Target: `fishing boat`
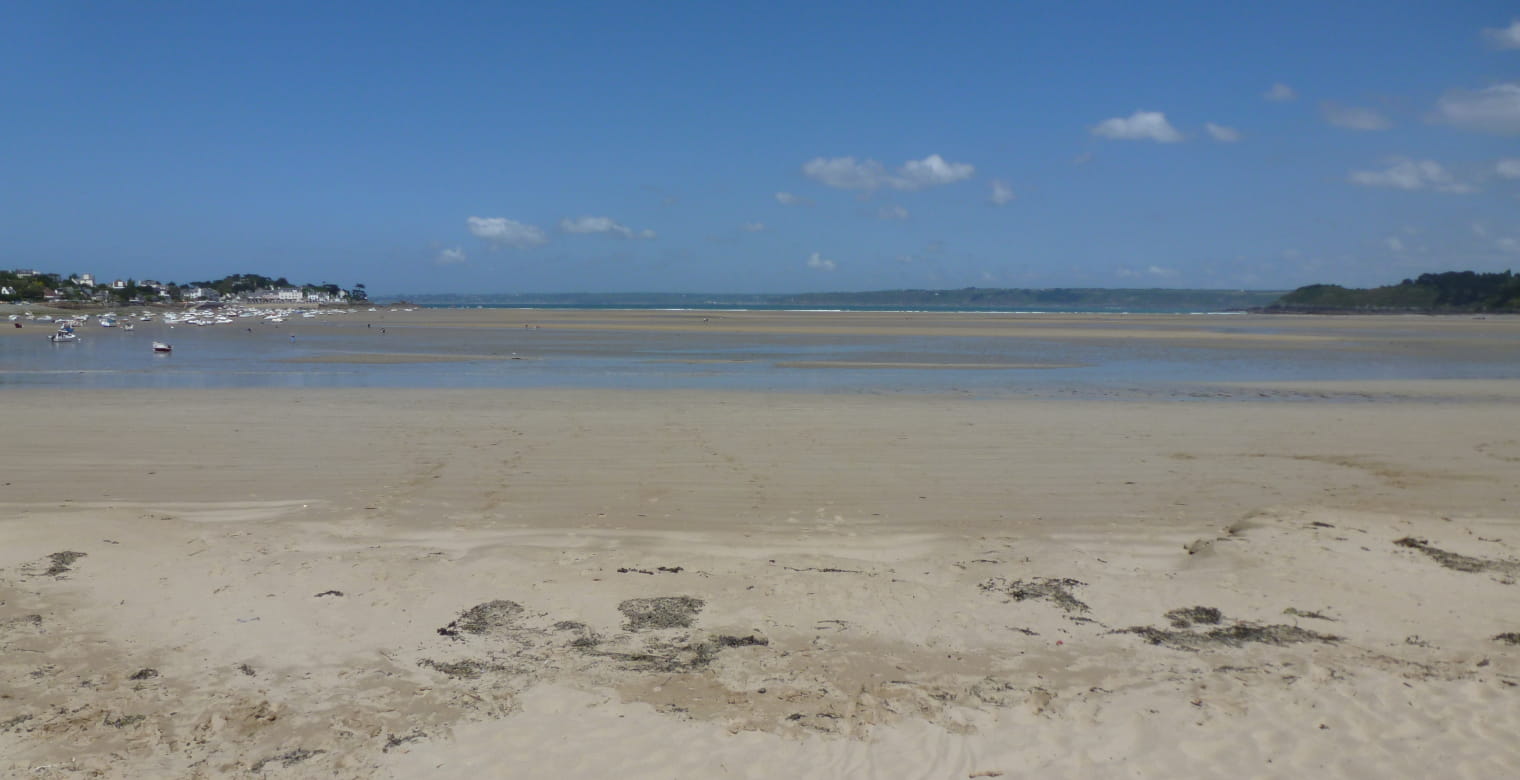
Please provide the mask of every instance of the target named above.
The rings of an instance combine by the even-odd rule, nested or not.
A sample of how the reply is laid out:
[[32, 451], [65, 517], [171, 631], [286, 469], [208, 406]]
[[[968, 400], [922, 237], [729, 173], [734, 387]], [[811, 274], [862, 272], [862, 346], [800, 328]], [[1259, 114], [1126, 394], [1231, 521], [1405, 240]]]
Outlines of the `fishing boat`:
[[79, 336], [74, 332], [72, 327], [65, 325], [49, 336], [49, 340], [54, 343], [73, 343], [79, 341]]
[[152, 344], [152, 350], [156, 353], [167, 353], [172, 352], [172, 346], [164, 342], [154, 341]]

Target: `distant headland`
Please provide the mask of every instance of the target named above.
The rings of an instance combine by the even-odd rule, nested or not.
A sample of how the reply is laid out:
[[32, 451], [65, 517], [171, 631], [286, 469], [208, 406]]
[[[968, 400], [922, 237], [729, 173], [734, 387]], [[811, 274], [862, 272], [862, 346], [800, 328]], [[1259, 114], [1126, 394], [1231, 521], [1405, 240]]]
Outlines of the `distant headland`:
[[[1397, 284], [1366, 289], [1348, 288], [1332, 284], [1312, 284], [1292, 291], [1146, 288], [999, 288], [921, 289], [773, 294], [625, 292], [403, 294], [407, 303], [431, 306], [722, 309], [726, 308], [902, 310], [907, 311], [1028, 311], [1142, 313], [1226, 312], [1338, 314], [1407, 313], [1446, 314], [1469, 313], [1520, 313], [1520, 277], [1509, 271], [1491, 273], [1458, 271], [1424, 274]], [[164, 305], [227, 301], [350, 305], [371, 299], [363, 283], [346, 290], [335, 284], [293, 284], [284, 277], [272, 278], [257, 274], [234, 274], [215, 280], [180, 283], [130, 279], [97, 282], [90, 274], [61, 275], [31, 270], [0, 270], [0, 302], [48, 304]], [[401, 295], [377, 296], [382, 301], [401, 300]]]
[[1405, 279], [1398, 284], [1366, 289], [1351, 289], [1335, 285], [1319, 284], [1300, 287], [1259, 310], [1266, 313], [1315, 313], [1346, 314], [1369, 313], [1520, 313], [1520, 277], [1509, 271], [1490, 273], [1462, 271], [1423, 274], [1413, 279]]

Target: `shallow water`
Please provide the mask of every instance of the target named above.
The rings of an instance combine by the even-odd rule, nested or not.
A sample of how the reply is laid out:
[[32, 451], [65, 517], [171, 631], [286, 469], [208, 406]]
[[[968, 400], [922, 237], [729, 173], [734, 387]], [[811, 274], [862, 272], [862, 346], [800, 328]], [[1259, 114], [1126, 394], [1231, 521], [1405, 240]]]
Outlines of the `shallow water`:
[[[0, 339], [0, 387], [116, 388], [347, 387], [480, 388], [558, 387], [656, 389], [669, 388], [833, 392], [956, 392], [978, 396], [1217, 399], [1260, 395], [1212, 389], [1226, 384], [1291, 381], [1520, 377], [1513, 337], [1486, 345], [1481, 334], [1461, 348], [1422, 337], [1419, 321], [1370, 333], [1329, 320], [1316, 334], [1336, 337], [1330, 341], [1256, 344], [1248, 347], [1189, 339], [1020, 337], [808, 334], [481, 327], [412, 327], [395, 314], [383, 327], [366, 327], [363, 315], [341, 315], [277, 326], [260, 321], [207, 327], [140, 322], [134, 332], [86, 325], [77, 344], [51, 344], [48, 326], [36, 323]], [[1197, 322], [1215, 332], [1273, 333], [1271, 324], [1203, 314]], [[153, 339], [173, 343], [173, 354], [154, 354], [149, 347]], [[412, 356], [461, 358], [450, 362], [407, 362]], [[400, 362], [342, 362], [355, 356]], [[1123, 324], [1093, 323], [1121, 334]]]

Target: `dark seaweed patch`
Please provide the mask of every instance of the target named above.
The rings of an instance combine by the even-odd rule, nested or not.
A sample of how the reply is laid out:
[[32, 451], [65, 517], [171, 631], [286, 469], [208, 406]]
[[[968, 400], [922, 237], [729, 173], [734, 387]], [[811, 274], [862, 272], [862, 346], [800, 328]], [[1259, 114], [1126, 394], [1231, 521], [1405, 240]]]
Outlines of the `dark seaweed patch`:
[[1150, 644], [1181, 650], [1194, 651], [1214, 647], [1240, 647], [1250, 643], [1259, 643], [1279, 646], [1305, 642], [1335, 643], [1341, 641], [1341, 637], [1319, 633], [1298, 627], [1280, 624], [1263, 625], [1239, 621], [1233, 625], [1202, 632], [1179, 630], [1168, 630], [1151, 627], [1133, 627], [1115, 632], [1138, 634]]
[[250, 770], [254, 772], [262, 772], [266, 766], [272, 763], [278, 763], [283, 767], [287, 768], [327, 751], [323, 750], [296, 749], [262, 759], [254, 764]]
[[428, 659], [423, 659], [418, 662], [419, 666], [433, 669], [451, 677], [463, 679], [475, 679], [487, 672], [505, 671], [507, 667], [478, 660], [467, 660], [455, 662], [439, 662]]
[[1217, 608], [1201, 606], [1184, 608], [1179, 608], [1168, 611], [1164, 615], [1174, 628], [1188, 628], [1195, 624], [1219, 625], [1223, 617], [1221, 611]]
[[1429, 544], [1426, 540], [1409, 537], [1405, 537], [1394, 541], [1395, 545], [1417, 550], [1430, 557], [1442, 566], [1453, 570], [1471, 573], [1494, 571], [1510, 574], [1520, 573], [1520, 561], [1479, 558], [1446, 551]]
[[48, 556], [50, 563], [49, 568], [43, 572], [45, 576], [58, 576], [70, 571], [73, 564], [78, 560], [88, 555], [86, 553], [74, 551], [62, 551], [53, 553]]
[[705, 604], [701, 599], [685, 596], [662, 597], [633, 599], [622, 601], [617, 608], [628, 618], [624, 628], [629, 631], [637, 631], [649, 629], [686, 628], [693, 624], [697, 615], [703, 608]]
[[978, 587], [985, 592], [997, 592], [1010, 597], [1016, 601], [1022, 601], [1032, 599], [1048, 599], [1067, 612], [1085, 612], [1089, 610], [1088, 605], [1076, 598], [1071, 592], [1072, 588], [1086, 586], [1083, 582], [1068, 578], [1039, 578], [1031, 580], [1018, 580], [1010, 582], [1004, 578], [999, 577], [987, 580]]
[[437, 630], [438, 635], [457, 637], [461, 634], [481, 635], [508, 627], [524, 609], [520, 604], [506, 600], [494, 600], [471, 607], [446, 626]]

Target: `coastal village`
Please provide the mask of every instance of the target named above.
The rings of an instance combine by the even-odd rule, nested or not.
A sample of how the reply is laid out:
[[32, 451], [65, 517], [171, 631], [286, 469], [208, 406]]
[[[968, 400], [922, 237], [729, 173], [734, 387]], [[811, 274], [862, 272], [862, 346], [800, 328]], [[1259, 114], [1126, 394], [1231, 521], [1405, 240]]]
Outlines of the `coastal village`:
[[283, 278], [273, 279], [254, 274], [237, 274], [212, 282], [180, 284], [149, 279], [97, 279], [92, 273], [79, 273], [62, 276], [30, 269], [0, 270], [0, 302], [54, 304], [87, 303], [138, 306], [217, 302], [241, 303], [316, 304], [346, 304], [368, 300], [362, 283], [347, 291], [336, 284], [296, 285]]

